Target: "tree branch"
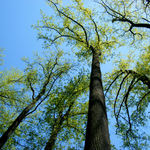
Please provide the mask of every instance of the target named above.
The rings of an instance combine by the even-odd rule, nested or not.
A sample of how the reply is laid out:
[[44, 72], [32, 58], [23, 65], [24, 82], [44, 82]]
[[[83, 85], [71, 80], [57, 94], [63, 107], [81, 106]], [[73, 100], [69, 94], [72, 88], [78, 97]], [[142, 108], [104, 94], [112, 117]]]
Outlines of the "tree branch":
[[88, 37], [87, 34], [86, 30], [82, 24], [70, 17], [63, 12], [59, 10], [57, 6], [53, 1], [49, 0], [48, 1], [50, 2], [54, 5], [59, 14], [61, 14], [65, 17], [69, 19], [79, 26], [80, 27], [81, 27], [84, 32], [85, 36], [85, 40], [86, 40], [87, 47], [89, 47]]

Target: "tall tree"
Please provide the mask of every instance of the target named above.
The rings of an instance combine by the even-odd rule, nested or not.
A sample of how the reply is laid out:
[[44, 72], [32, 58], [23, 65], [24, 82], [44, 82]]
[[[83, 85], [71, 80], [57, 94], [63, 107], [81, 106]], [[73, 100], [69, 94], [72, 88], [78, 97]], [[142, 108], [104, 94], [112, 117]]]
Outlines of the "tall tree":
[[[14, 86], [19, 79], [21, 78], [22, 74], [23, 73], [15, 69], [11, 69], [13, 70], [6, 71], [2, 71], [0, 74], [0, 106], [1, 110], [0, 117], [0, 134], [4, 133], [6, 130], [11, 121], [15, 118], [17, 113], [24, 107], [27, 102], [28, 104], [28, 98], [22, 93], [26, 91], [22, 88], [22, 91], [18, 89], [18, 88]], [[15, 141], [12, 138], [9, 142], [10, 143]], [[23, 101], [23, 99], [26, 99], [26, 101]], [[9, 145], [6, 146], [9, 148]], [[18, 134], [17, 130], [16, 133]], [[19, 87], [19, 84], [18, 85]]]
[[[30, 117], [25, 120], [19, 129], [21, 131], [20, 136], [15, 136], [16, 142], [16, 148], [19, 149], [25, 148], [28, 149], [44, 149], [45, 146], [48, 145], [45, 149], [66, 149], [70, 148], [74, 146], [78, 149], [83, 146], [83, 142], [85, 139], [85, 132], [83, 127], [86, 123], [87, 111], [87, 101], [84, 96], [87, 95], [89, 77], [86, 76], [84, 71], [84, 73], [80, 73], [77, 76], [73, 77], [74, 75], [64, 77], [63, 80], [59, 80], [59, 85], [54, 89], [52, 91], [50, 95], [46, 101], [40, 105], [40, 107], [36, 112], [31, 114]], [[14, 141], [13, 144], [14, 146]]]
[[[92, 11], [84, 6], [81, 0], [77, 0], [69, 1], [70, 6], [68, 6], [62, 2], [56, 1], [48, 0], [50, 6], [56, 13], [52, 16], [47, 16], [43, 13], [42, 15], [43, 17], [41, 21], [35, 26], [39, 31], [40, 29], [39, 36], [40, 39], [44, 39], [47, 46], [55, 43], [57, 45], [63, 42], [68, 43], [73, 47], [75, 46], [75, 51], [78, 56], [83, 58], [88, 58], [92, 56], [91, 74], [90, 81], [90, 91], [89, 102], [88, 117], [86, 135], [85, 146], [85, 150], [90, 150], [94, 149], [99, 150], [110, 149], [110, 144], [108, 126], [107, 113], [105, 104], [105, 100], [103, 92], [103, 88], [101, 74], [100, 63], [100, 59], [103, 60], [106, 56], [110, 54], [111, 48], [115, 42], [115, 38], [108, 40], [111, 32], [111, 28], [110, 30], [105, 24], [99, 25], [96, 21], [96, 17], [90, 12]], [[66, 39], [64, 42], [64, 38]]]
[[[51, 91], [54, 87], [55, 84], [57, 80], [63, 76], [63, 74], [67, 73], [71, 66], [67, 63], [61, 63], [61, 56], [62, 54], [63, 53], [59, 52], [55, 55], [51, 56], [46, 56], [46, 59], [43, 61], [38, 55], [35, 60], [31, 64], [26, 58], [27, 68], [25, 69], [25, 73], [21, 78], [17, 79], [7, 79], [5, 85], [9, 86], [8, 82], [9, 83], [17, 84], [19, 84], [14, 86], [17, 87], [19, 86], [20, 83], [20, 89], [24, 86], [26, 90], [27, 93], [30, 93], [30, 101], [25, 104], [23, 109], [21, 112], [15, 119], [2, 135], [0, 139], [0, 149], [6, 143], [8, 139], [14, 132], [21, 122], [30, 114], [35, 111], [36, 111], [37, 107], [50, 95]], [[5, 99], [8, 99], [8, 101], [19, 101], [18, 98], [22, 101], [26, 101], [26, 98], [22, 100], [19, 96], [17, 99], [12, 99], [14, 98], [10, 95], [9, 97], [9, 92], [6, 92], [5, 88], [3, 86], [0, 97], [2, 101], [5, 101]], [[5, 81], [5, 77], [1, 82]], [[25, 92], [24, 89], [23, 92]], [[11, 84], [10, 85], [11, 88]]]

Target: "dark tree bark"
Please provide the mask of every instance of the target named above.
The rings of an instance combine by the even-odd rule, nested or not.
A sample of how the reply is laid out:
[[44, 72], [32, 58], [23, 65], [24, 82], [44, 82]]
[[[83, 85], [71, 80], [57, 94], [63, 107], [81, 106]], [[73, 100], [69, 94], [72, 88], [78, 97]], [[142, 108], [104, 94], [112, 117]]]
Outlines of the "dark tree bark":
[[65, 114], [63, 115], [62, 116], [63, 112], [61, 112], [60, 117], [57, 118], [54, 125], [53, 126], [53, 130], [47, 143], [46, 142], [45, 150], [53, 150], [53, 148], [57, 139], [57, 135], [58, 135], [62, 128], [63, 123], [67, 118], [75, 101], [73, 100], [70, 104], [69, 108], [68, 109], [65, 113]]
[[92, 66], [91, 72], [90, 87], [89, 107], [88, 112], [88, 117], [86, 135], [85, 146], [85, 150], [110, 150], [110, 141], [109, 136], [108, 123], [106, 110], [105, 101], [103, 90], [101, 74], [99, 58], [99, 53], [95, 52], [92, 46], [91, 48], [93, 53]]
[[63, 121], [60, 121], [60, 123], [59, 121], [57, 125], [54, 125], [54, 128], [48, 141], [46, 144], [45, 150], [53, 150], [53, 148], [57, 139], [57, 136], [60, 131], [61, 131], [62, 127], [62, 125]]

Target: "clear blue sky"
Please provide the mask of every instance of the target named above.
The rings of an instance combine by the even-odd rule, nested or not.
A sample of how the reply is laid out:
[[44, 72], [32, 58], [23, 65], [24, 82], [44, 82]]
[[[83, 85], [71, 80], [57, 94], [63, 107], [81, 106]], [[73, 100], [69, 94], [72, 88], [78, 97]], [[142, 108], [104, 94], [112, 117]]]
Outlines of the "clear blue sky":
[[44, 10], [49, 11], [48, 7], [45, 0], [10, 0], [6, 1], [2, 0], [0, 2], [0, 48], [4, 48], [5, 49], [4, 54], [5, 55], [4, 60], [4, 65], [0, 67], [1, 69], [13, 67], [22, 68], [23, 63], [21, 60], [22, 57], [27, 56], [32, 56], [33, 51], [40, 50], [41, 50], [41, 42], [37, 40], [37, 31], [32, 28], [31, 27], [32, 24], [36, 24], [37, 20], [41, 19], [40, 18], [40, 9]]

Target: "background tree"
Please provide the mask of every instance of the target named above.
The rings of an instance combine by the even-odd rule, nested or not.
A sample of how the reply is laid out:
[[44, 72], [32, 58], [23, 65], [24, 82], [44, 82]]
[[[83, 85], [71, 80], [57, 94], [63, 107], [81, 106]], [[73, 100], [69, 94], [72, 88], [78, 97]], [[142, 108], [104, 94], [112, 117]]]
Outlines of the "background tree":
[[[53, 90], [52, 90], [51, 94], [46, 101], [41, 104], [39, 108], [36, 112], [31, 114], [29, 119], [27, 118], [24, 122], [24, 126], [20, 127], [21, 136], [16, 138], [17, 142], [16, 147], [19, 149], [25, 148], [28, 149], [44, 149], [47, 143], [49, 149], [67, 149], [74, 147], [75, 145], [76, 149], [83, 148], [85, 137], [85, 131], [83, 126], [86, 126], [87, 110], [87, 102], [85, 96], [87, 97], [88, 84], [87, 84], [89, 80], [86, 75], [81, 73], [76, 77], [70, 76], [66, 76], [63, 81], [59, 81], [59, 85]], [[65, 85], [64, 83], [65, 80]]]
[[[25, 103], [28, 103], [28, 98], [23, 94], [25, 91], [25, 89], [20, 90], [16, 87], [15, 86], [16, 82], [18, 82], [22, 75], [22, 72], [19, 71], [15, 69], [14, 70], [8, 71], [4, 71], [0, 73], [0, 106], [1, 110], [0, 117], [0, 130], [1, 136], [7, 129], [8, 125], [10, 125], [11, 124], [13, 119], [15, 118], [17, 113], [24, 107]], [[16, 141], [12, 138], [11, 138], [8, 143], [7, 148], [10, 148], [11, 143]], [[19, 133], [16, 129], [15, 134], [19, 134]], [[26, 100], [26, 101], [23, 100], [27, 99]]]
[[[69, 82], [67, 86], [65, 86], [57, 92], [54, 95], [52, 99], [50, 98], [49, 104], [51, 104], [52, 105], [47, 105], [47, 109], [48, 111], [45, 116], [46, 117], [46, 121], [50, 124], [50, 127], [51, 133], [45, 148], [47, 150], [52, 150], [55, 146], [55, 148], [59, 148], [59, 145], [55, 144], [57, 142], [61, 143], [62, 141], [58, 140], [60, 136], [60, 135], [62, 131], [62, 136], [63, 142], [72, 140], [76, 141], [76, 147], [78, 142], [80, 143], [80, 141], [82, 146], [83, 144], [83, 140], [85, 140], [85, 132], [83, 128], [83, 125], [84, 127], [86, 123], [87, 111], [87, 101], [84, 102], [84, 99], [80, 97], [82, 96], [84, 92], [86, 95], [88, 88], [88, 80], [87, 76], [80, 74], [79, 75]], [[60, 148], [62, 148], [66, 149], [67, 145], [64, 148], [63, 143]]]
[[[49, 57], [47, 56], [45, 60], [42, 60], [42, 58], [38, 56], [35, 59], [31, 64], [26, 58], [27, 67], [24, 74], [19, 78], [15, 75], [14, 74], [12, 78], [5, 76], [1, 75], [2, 78], [1, 83], [2, 85], [0, 98], [1, 96], [1, 106], [8, 112], [9, 109], [7, 105], [8, 100], [8, 104], [22, 102], [23, 100], [24, 104], [22, 110], [20, 110], [19, 114], [17, 111], [15, 114], [11, 114], [11, 116], [13, 115], [12, 119], [7, 121], [9, 126], [5, 126], [5, 130], [0, 139], [0, 143], [1, 143], [0, 147], [2, 147], [8, 139], [13, 133], [19, 125], [29, 114], [33, 113], [44, 100], [51, 94], [51, 91], [54, 87], [55, 89], [54, 85], [58, 79], [62, 78], [64, 73], [65, 75], [69, 70], [71, 66], [67, 63], [61, 63], [61, 59], [60, 58], [62, 54], [60, 51], [55, 55], [53, 55]], [[14, 86], [14, 88], [17, 88], [17, 93], [15, 89], [11, 90], [12, 86]], [[14, 110], [12, 109], [11, 108], [10, 113]], [[21, 95], [17, 94], [21, 92]], [[16, 96], [15, 100], [14, 96]]]
[[[124, 147], [128, 147], [130, 149], [144, 149], [148, 147], [149, 145], [149, 135], [147, 131], [146, 131], [148, 127], [149, 111], [149, 104], [150, 88], [149, 63], [150, 59], [149, 54], [149, 47], [146, 47], [141, 54], [137, 62], [134, 58], [132, 61], [131, 56], [132, 55], [129, 55], [127, 60], [123, 59], [119, 61], [118, 62], [118, 68], [114, 69], [113, 73], [111, 73], [104, 79], [108, 81], [110, 81], [106, 83], [106, 92], [107, 102], [112, 106], [114, 110], [113, 110], [116, 121], [116, 125], [117, 129], [116, 130], [117, 134], [121, 136], [123, 143]], [[132, 64], [136, 64], [135, 66]]]

